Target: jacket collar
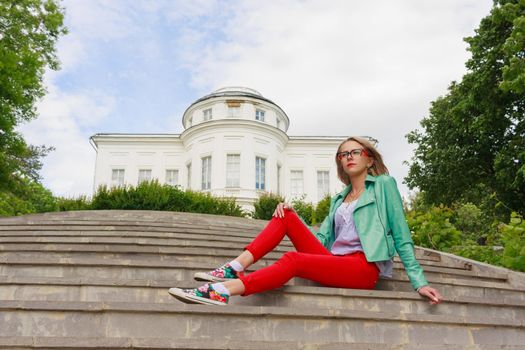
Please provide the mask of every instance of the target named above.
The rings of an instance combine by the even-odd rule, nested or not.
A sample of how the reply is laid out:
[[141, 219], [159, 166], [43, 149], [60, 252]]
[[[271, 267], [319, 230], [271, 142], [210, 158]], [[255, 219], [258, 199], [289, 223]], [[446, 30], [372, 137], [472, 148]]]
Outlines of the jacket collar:
[[[361, 195], [356, 208], [366, 204], [370, 202], [370, 192], [367, 190], [371, 187], [370, 184], [375, 183], [376, 179], [376, 177], [369, 174], [368, 173], [365, 179], [365, 190], [363, 194]], [[352, 189], [352, 184], [348, 184], [341, 192], [336, 195], [336, 199], [335, 202], [338, 207], [339, 205]], [[366, 197], [366, 203], [362, 200]]]

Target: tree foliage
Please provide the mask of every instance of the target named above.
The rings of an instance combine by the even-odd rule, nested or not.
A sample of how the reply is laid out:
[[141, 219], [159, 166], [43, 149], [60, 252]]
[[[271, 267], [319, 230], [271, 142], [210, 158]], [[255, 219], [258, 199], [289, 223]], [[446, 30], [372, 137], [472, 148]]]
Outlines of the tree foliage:
[[39, 183], [29, 179], [25, 179], [21, 178], [15, 192], [11, 191], [0, 191], [0, 216], [14, 216], [42, 212], [50, 212], [58, 210], [57, 200], [50, 191], [45, 188]]
[[508, 215], [512, 211], [525, 213], [525, 31], [525, 0], [496, 0], [491, 13], [482, 20], [474, 36], [465, 39], [472, 57], [465, 63], [468, 70], [459, 83], [453, 81], [448, 89], [448, 93], [432, 102], [428, 117], [421, 121], [422, 131], [416, 129], [407, 135], [408, 142], [416, 145], [406, 182], [410, 188], [419, 188], [425, 195], [426, 203], [451, 205], [455, 202], [487, 203], [487, 208], [498, 202], [503, 213]]
[[22, 136], [15, 130], [20, 123], [36, 118], [35, 104], [45, 93], [43, 78], [46, 68], [58, 69], [58, 60], [55, 54], [55, 44], [60, 35], [64, 34], [66, 30], [63, 25], [63, 11], [55, 0], [0, 0], [0, 191], [12, 190], [23, 184], [22, 178], [39, 179], [38, 171], [42, 165], [39, 159], [52, 149], [43, 146], [37, 147], [27, 145]]
[[429, 247], [436, 250], [445, 251], [449, 248], [461, 244], [461, 232], [449, 221], [452, 216], [452, 212], [449, 208], [442, 206], [431, 208], [427, 211], [422, 212], [416, 211], [409, 212], [407, 216], [407, 221], [412, 232], [412, 237], [415, 244], [420, 246]]
[[407, 219], [415, 245], [455, 254], [467, 258], [520, 271], [525, 271], [525, 222], [519, 214], [513, 212], [510, 219], [504, 222], [494, 221], [475, 205], [470, 203], [451, 208], [442, 205], [436, 206], [432, 205], [420, 206], [416, 203], [421, 199], [419, 194], [411, 198], [410, 208], [407, 212]]
[[502, 240], [504, 244], [504, 248], [502, 260], [502, 265], [509, 268], [521, 271], [525, 271], [525, 222], [522, 217], [516, 214], [513, 214], [509, 223], [509, 224], [502, 226]]

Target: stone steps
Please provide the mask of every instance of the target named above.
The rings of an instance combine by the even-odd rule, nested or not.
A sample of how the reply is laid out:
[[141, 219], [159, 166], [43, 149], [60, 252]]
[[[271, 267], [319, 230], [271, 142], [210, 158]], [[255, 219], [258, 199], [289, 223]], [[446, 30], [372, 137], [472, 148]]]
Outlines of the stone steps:
[[[220, 264], [236, 256], [242, 248], [235, 249], [224, 245], [221, 248], [215, 245], [200, 247], [198, 242], [194, 242], [188, 241], [181, 245], [159, 245], [147, 244], [136, 242], [132, 243], [128, 242], [124, 243], [92, 242], [77, 242], [71, 243], [64, 243], [60, 242], [56, 243], [49, 242], [33, 243], [6, 243], [0, 244], [0, 252], [18, 252], [22, 253], [45, 252], [49, 254], [92, 254], [107, 257], [114, 257], [125, 258], [129, 256], [134, 256], [147, 258], [158, 257], [185, 256], [194, 259], [207, 259], [214, 258]], [[488, 279], [505, 281], [507, 278], [507, 274], [482, 273], [475, 273], [464, 268], [460, 262], [455, 266], [449, 266], [438, 261], [420, 259], [420, 263], [424, 269], [428, 267], [432, 267], [441, 268], [442, 273], [448, 273], [470, 277], [474, 276]], [[280, 257], [284, 252], [294, 249], [290, 246], [282, 246], [265, 256], [261, 261], [274, 261]], [[398, 258], [396, 258], [394, 268], [401, 268], [402, 266]], [[40, 241], [44, 238], [39, 237]], [[56, 240], [50, 238], [48, 240]]]
[[[69, 232], [65, 234], [51, 234], [39, 231], [30, 235], [12, 233], [8, 236], [0, 236], [0, 248], [4, 251], [11, 251], [26, 250], [33, 251], [37, 250], [52, 251], [103, 251], [112, 250], [126, 252], [146, 252], [167, 254], [176, 253], [176, 249], [183, 247], [191, 254], [191, 250], [200, 251], [204, 256], [209, 249], [218, 250], [224, 250], [224, 256], [229, 258], [237, 255], [252, 238], [237, 238], [231, 237], [219, 239], [207, 235], [183, 233], [166, 233], [161, 237], [152, 237], [150, 233], [135, 232], [129, 236], [129, 231], [116, 233], [100, 232], [94, 235], [84, 233], [76, 234]], [[470, 270], [470, 266], [463, 261], [453, 261], [441, 262], [439, 257], [427, 250], [417, 249], [415, 254], [421, 265], [441, 267], [448, 269], [452, 269], [453, 273], [462, 273], [458, 270], [466, 270], [465, 276], [473, 276], [484, 278], [504, 280], [508, 277], [506, 272], [487, 271], [487, 273], [480, 271], [474, 272]], [[284, 252], [294, 249], [290, 242], [284, 241], [274, 252]], [[273, 257], [280, 256], [274, 253]]]
[[[232, 305], [262, 306], [267, 305], [302, 308], [309, 307], [359, 310], [366, 311], [382, 311], [402, 313], [455, 315], [483, 317], [488, 314], [492, 315], [496, 314], [506, 319], [517, 320], [525, 320], [525, 300], [466, 296], [452, 297], [446, 294], [445, 302], [437, 306], [431, 306], [420, 296], [412, 292], [403, 292], [359, 290], [306, 286], [286, 286], [281, 289], [244, 298], [232, 298]], [[167, 289], [173, 286], [174, 281], [157, 281], [143, 280], [119, 281], [96, 278], [68, 278], [18, 277], [10, 278], [0, 275], [0, 300], [47, 301], [117, 302], [122, 301], [138, 303], [173, 303], [172, 296], [167, 293]], [[177, 283], [179, 287], [188, 288], [197, 286], [198, 282]]]
[[[0, 276], [8, 278], [17, 276], [26, 278], [37, 277], [73, 278], [96, 277], [113, 280], [154, 280], [169, 281], [169, 285], [175, 286], [176, 281], [183, 281], [185, 286], [196, 286], [192, 279], [195, 272], [210, 270], [209, 265], [192, 262], [176, 267], [172, 266], [164, 268], [141, 266], [104, 265], [97, 262], [91, 265], [65, 264], [51, 265], [39, 264], [35, 261], [17, 264], [12, 263], [6, 264], [0, 264]], [[507, 285], [473, 280], [465, 280], [436, 278], [430, 282], [442, 293], [451, 297], [468, 296], [483, 298], [501, 298], [521, 301], [525, 300], [525, 293], [520, 290], [515, 290]], [[400, 280], [393, 279], [391, 280], [380, 280], [376, 286], [376, 290], [384, 290], [408, 292], [414, 291], [406, 279]], [[317, 286], [314, 282], [296, 278], [287, 283], [288, 285], [307, 286]]]
[[[77, 245], [77, 251], [43, 250], [37, 250], [38, 246], [30, 250], [19, 249], [15, 250], [2, 249], [6, 245], [0, 245], [0, 262], [17, 263], [24, 263], [24, 258], [40, 262], [52, 261], [63, 262], [70, 262], [80, 265], [86, 265], [93, 261], [115, 265], [168, 267], [188, 261], [197, 262], [208, 262], [207, 269], [212, 269], [234, 258], [240, 250], [215, 248], [203, 249], [185, 247], [165, 249], [161, 252], [140, 252], [136, 247], [128, 247], [127, 251], [117, 253], [106, 248], [102, 250], [91, 250], [92, 244]], [[495, 275], [484, 273], [473, 273], [466, 270], [439, 266], [434, 266], [421, 263], [429, 279], [436, 277], [483, 280], [494, 282], [506, 282], [506, 275]], [[255, 266], [259, 268], [275, 262], [282, 254], [282, 252], [269, 254]], [[406, 274], [400, 261], [394, 263], [394, 278], [402, 279]]]
[[[128, 235], [129, 232], [122, 232], [117, 235], [115, 233], [99, 232], [95, 234], [73, 234], [69, 232], [65, 234], [43, 234], [39, 233], [30, 235], [24, 234], [13, 234], [9, 236], [0, 236], [0, 246], [2, 250], [7, 251], [29, 250], [56, 251], [81, 251], [86, 250], [95, 251], [104, 249], [114, 251], [143, 252], [162, 253], [169, 254], [171, 250], [179, 248], [198, 250], [205, 254], [210, 248], [224, 250], [227, 256], [235, 256], [250, 242], [251, 238], [240, 238], [216, 239], [208, 235], [182, 234], [174, 233], [164, 237], [151, 237], [137, 232], [133, 235]], [[422, 265], [436, 266], [470, 271], [470, 267], [465, 262], [456, 261], [441, 263], [440, 259], [424, 249], [416, 249], [416, 256]], [[273, 251], [282, 253], [294, 249], [290, 241], [285, 240]], [[507, 278], [507, 273], [491, 272], [491, 276], [501, 279]]]
[[0, 313], [4, 316], [0, 321], [0, 337], [18, 336], [57, 337], [67, 337], [73, 334], [80, 337], [104, 337], [109, 334], [125, 338], [190, 339], [201, 338], [225, 340], [240, 337], [256, 341], [289, 341], [318, 342], [322, 339], [338, 343], [343, 342], [400, 344], [413, 343], [442, 345], [447, 344], [525, 345], [525, 320], [518, 321], [488, 316], [481, 317], [450, 315], [422, 315], [335, 309], [235, 306], [219, 307], [183, 304], [90, 302], [4, 301], [0, 307]]
[[[416, 255], [430, 283], [444, 295], [445, 302], [433, 306], [412, 290], [401, 263], [396, 259], [393, 278], [380, 280], [375, 290], [355, 290], [323, 287], [297, 277], [280, 289], [248, 297], [234, 297], [227, 308], [182, 304], [167, 293], [169, 287], [194, 287], [200, 284], [192, 279], [195, 272], [210, 270], [236, 256], [266, 223], [262, 221], [200, 214], [135, 211], [81, 211], [62, 213], [52, 213], [0, 219], [0, 348], [19, 349], [122, 349], [126, 348], [149, 349], [349, 349], [525, 349], [525, 275], [424, 248], [416, 248]], [[286, 239], [276, 250], [254, 265], [254, 269], [266, 266], [294, 247]]]
[[[164, 280], [192, 280], [195, 272], [212, 270], [218, 265], [218, 261], [213, 260], [185, 258], [162, 257], [154, 259], [146, 259], [130, 255], [127, 259], [106, 257], [102, 258], [95, 255], [89, 256], [62, 256], [36, 252], [31, 255], [27, 253], [0, 253], [0, 275], [15, 276], [77, 277], [97, 275], [106, 278], [114, 278]], [[425, 273], [430, 283], [437, 283], [455, 285], [466, 285], [481, 288], [492, 288], [502, 290], [510, 289], [506, 283], [495, 281], [485, 281], [481, 279], [471, 279], [460, 276], [451, 277], [448, 275], [444, 277], [439, 274]], [[401, 269], [396, 269], [391, 280], [381, 280], [383, 281], [406, 285], [411, 290], [406, 273]], [[260, 261], [250, 268], [255, 269], [264, 267], [272, 261]], [[512, 289], [512, 291], [524, 293], [525, 291]]]

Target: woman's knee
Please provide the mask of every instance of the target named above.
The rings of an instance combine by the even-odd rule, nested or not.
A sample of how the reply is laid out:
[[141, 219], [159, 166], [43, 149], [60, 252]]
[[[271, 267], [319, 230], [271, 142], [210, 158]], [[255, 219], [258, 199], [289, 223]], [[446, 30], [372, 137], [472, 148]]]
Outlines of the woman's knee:
[[299, 253], [294, 251], [292, 251], [284, 253], [278, 261], [287, 265], [295, 265], [299, 257]]
[[290, 209], [285, 209], [285, 214], [283, 218], [288, 228], [298, 225], [305, 226], [305, 224], [301, 220], [295, 211]]

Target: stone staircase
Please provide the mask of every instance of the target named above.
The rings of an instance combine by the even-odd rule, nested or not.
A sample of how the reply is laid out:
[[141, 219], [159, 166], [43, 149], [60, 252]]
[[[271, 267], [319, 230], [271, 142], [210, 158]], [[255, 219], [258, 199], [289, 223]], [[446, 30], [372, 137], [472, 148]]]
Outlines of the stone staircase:
[[[413, 291], [400, 262], [396, 261], [393, 279], [379, 281], [377, 290], [355, 290], [321, 287], [305, 280], [295, 279], [281, 289], [248, 297], [233, 297], [228, 307], [189, 305], [178, 302], [166, 292], [169, 287], [194, 287], [201, 284], [192, 280], [194, 272], [212, 269], [237, 255], [251, 239], [265, 225], [264, 221], [200, 214], [141, 211], [81, 211], [61, 213], [50, 213], [0, 219], [0, 348], [19, 349], [121, 349], [326, 349], [525, 349], [525, 274], [480, 263], [427, 249], [417, 248], [416, 254], [430, 283], [444, 295], [444, 303], [433, 306]], [[294, 248], [286, 241], [275, 251], [254, 265], [253, 269], [271, 264], [284, 252]]]

